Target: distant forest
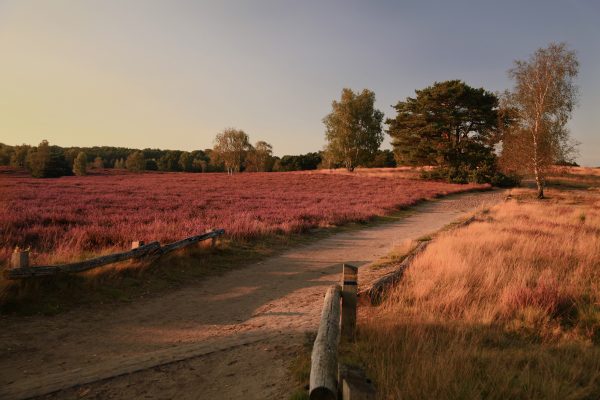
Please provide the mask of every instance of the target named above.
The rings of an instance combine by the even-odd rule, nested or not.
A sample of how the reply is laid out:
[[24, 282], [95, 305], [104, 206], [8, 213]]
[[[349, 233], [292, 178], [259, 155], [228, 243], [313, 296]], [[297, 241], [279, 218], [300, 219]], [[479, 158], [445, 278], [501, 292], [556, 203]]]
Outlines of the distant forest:
[[[106, 146], [82, 147], [63, 147], [52, 145], [45, 141], [36, 146], [26, 144], [13, 146], [0, 143], [0, 165], [28, 169], [35, 177], [37, 168], [39, 177], [45, 177], [71, 175], [75, 161], [80, 153], [84, 153], [87, 161], [88, 168], [107, 168], [126, 169], [138, 172], [143, 170], [152, 171], [185, 172], [224, 172], [225, 168], [222, 160], [217, 157], [213, 149], [198, 150], [190, 151], [151, 149], [152, 148], [140, 149]], [[324, 167], [322, 152], [312, 152], [299, 155], [270, 156], [266, 171], [280, 172], [306, 170], [312, 170]], [[396, 166], [392, 150], [380, 150], [365, 167], [392, 167]], [[252, 170], [249, 165], [241, 165], [241, 171]], [[336, 167], [329, 164], [326, 167]]]

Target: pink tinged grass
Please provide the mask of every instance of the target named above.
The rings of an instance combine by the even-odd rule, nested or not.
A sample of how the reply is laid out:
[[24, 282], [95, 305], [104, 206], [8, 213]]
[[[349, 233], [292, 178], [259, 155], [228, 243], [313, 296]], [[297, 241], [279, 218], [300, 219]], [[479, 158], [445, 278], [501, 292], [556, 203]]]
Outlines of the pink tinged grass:
[[128, 247], [132, 240], [158, 240], [162, 242], [172, 241], [212, 228], [224, 228], [230, 238], [249, 239], [276, 233], [286, 234], [306, 231], [312, 228], [338, 225], [353, 221], [364, 221], [415, 203], [422, 199], [474, 189], [473, 185], [460, 185], [404, 179], [392, 174], [376, 176], [306, 173], [262, 173], [228, 176], [224, 174], [173, 174], [161, 173], [109, 175], [98, 175], [40, 180], [21, 175], [0, 173], [0, 263], [4, 263], [14, 246], [31, 247], [36, 263], [70, 260], [93, 253], [100, 253]]

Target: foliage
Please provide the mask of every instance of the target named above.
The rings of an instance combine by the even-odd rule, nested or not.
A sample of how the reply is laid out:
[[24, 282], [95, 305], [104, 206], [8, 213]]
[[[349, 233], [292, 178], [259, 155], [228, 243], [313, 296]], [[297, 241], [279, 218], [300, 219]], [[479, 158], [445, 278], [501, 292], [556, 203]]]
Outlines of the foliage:
[[182, 170], [180, 162], [180, 157], [182, 153], [181, 151], [177, 151], [167, 150], [163, 154], [156, 162], [159, 170], [162, 171], [173, 171], [177, 172]]
[[50, 146], [48, 141], [44, 140], [39, 144], [37, 148], [30, 148], [27, 154], [26, 161], [26, 167], [33, 177], [40, 178], [47, 178], [58, 177], [66, 175], [71, 175], [71, 168], [64, 156], [62, 149], [56, 146]]
[[114, 163], [114, 164], [113, 168], [118, 169], [124, 169], [126, 168], [126, 164], [124, 159], [117, 159]]
[[395, 159], [394, 154], [391, 150], [386, 149], [384, 150], [378, 150], [375, 154], [372, 160], [364, 166], [371, 168], [392, 168], [398, 166]]
[[145, 167], [144, 169], [148, 171], [158, 171], [159, 169], [157, 163], [154, 159], [145, 159]]
[[440, 173], [450, 181], [469, 181], [472, 176], [487, 177], [493, 175], [495, 168], [494, 146], [499, 140], [497, 125], [498, 121], [498, 99], [495, 95], [480, 88], [473, 88], [458, 80], [438, 82], [424, 89], [416, 91], [416, 96], [397, 103], [395, 107], [397, 114], [395, 118], [385, 121], [389, 126], [388, 133], [393, 139], [392, 143], [397, 161], [402, 165], [434, 165], [440, 167]]
[[341, 163], [350, 171], [361, 164], [365, 164], [372, 160], [375, 153], [379, 148], [383, 140], [382, 125], [383, 113], [374, 107], [375, 93], [365, 88], [360, 94], [354, 93], [351, 89], [343, 88], [340, 101], [332, 101], [332, 112], [323, 119], [326, 129], [326, 137], [327, 141], [326, 150], [332, 161]]
[[0, 143], [0, 165], [10, 165], [11, 157], [13, 153], [13, 147]]
[[82, 176], [87, 175], [87, 156], [84, 152], [80, 152], [74, 161], [73, 166], [73, 173], [78, 176]]
[[[147, 148], [140, 150], [112, 147], [69, 147], [61, 148], [68, 163], [72, 165], [79, 152], [84, 151], [90, 159], [94, 159], [94, 169], [104, 168], [125, 169], [127, 157], [137, 151], [141, 151], [145, 160], [145, 170], [154, 171], [159, 170], [159, 161], [162, 171], [209, 172], [225, 172], [224, 163], [216, 155], [212, 149], [196, 150], [190, 152]], [[250, 146], [245, 156], [243, 167], [246, 171], [290, 171], [311, 170], [324, 167], [323, 152], [313, 152], [297, 155], [285, 155], [280, 158], [272, 155], [272, 146], [264, 141], [258, 141], [254, 147]], [[27, 153], [31, 147], [27, 145], [17, 146], [11, 146], [0, 143], [0, 165], [25, 166]], [[388, 154], [389, 150], [377, 151], [373, 161], [365, 165], [370, 167], [393, 166]]]
[[273, 166], [274, 160], [272, 154], [272, 145], [264, 141], [258, 141], [253, 148], [252, 145], [247, 154], [245, 166], [245, 170], [251, 172], [266, 172], [271, 170]]
[[316, 152], [311, 152], [306, 154], [298, 155], [285, 155], [280, 159], [276, 159], [273, 167], [273, 171], [282, 172], [292, 171], [311, 170], [316, 170], [321, 162], [321, 154]]
[[231, 128], [227, 128], [216, 136], [213, 150], [217, 159], [222, 162], [228, 173], [240, 172], [242, 165], [251, 146], [249, 142], [249, 137], [244, 131]]
[[571, 163], [576, 145], [571, 139], [566, 125], [571, 116], [577, 100], [577, 89], [574, 80], [578, 73], [579, 64], [575, 52], [568, 49], [565, 43], [552, 43], [548, 47], [539, 49], [526, 61], [518, 60], [509, 72], [509, 76], [514, 80], [515, 85], [512, 91], [506, 93], [503, 101], [506, 112], [514, 122], [505, 128], [501, 158], [503, 167], [512, 171], [532, 173], [535, 177], [539, 198], [544, 198], [545, 177], [550, 166], [559, 161]]
[[193, 159], [190, 152], [181, 152], [180, 156], [178, 161], [179, 167], [181, 171], [190, 172], [194, 171]]
[[142, 151], [137, 151], [128, 156], [125, 165], [128, 170], [134, 172], [141, 172], [145, 170], [146, 162], [143, 155]]
[[93, 168], [97, 169], [101, 169], [104, 168], [104, 162], [102, 158], [103, 157], [97, 156], [94, 158], [93, 167]]
[[24, 145], [15, 146], [12, 148], [12, 152], [10, 156], [10, 165], [14, 167], [26, 167], [27, 156], [31, 149], [31, 146], [23, 144]]

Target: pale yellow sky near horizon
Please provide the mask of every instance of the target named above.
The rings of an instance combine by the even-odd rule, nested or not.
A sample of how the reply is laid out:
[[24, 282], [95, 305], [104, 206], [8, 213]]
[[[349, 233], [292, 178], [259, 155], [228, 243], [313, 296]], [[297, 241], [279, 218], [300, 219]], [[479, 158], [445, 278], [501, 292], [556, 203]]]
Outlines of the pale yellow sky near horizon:
[[[127, 145], [135, 147], [145, 147], [144, 136], [162, 136], [171, 140], [180, 132], [188, 132], [189, 125], [176, 110], [172, 110], [173, 104], [166, 100], [157, 90], [161, 88], [148, 85], [152, 80], [147, 68], [140, 68], [139, 76], [120, 69], [117, 61], [102, 62], [103, 57], [116, 59], [127, 56], [118, 45], [113, 48], [86, 48], [85, 43], [89, 43], [89, 37], [84, 42], [65, 34], [60, 25], [69, 23], [70, 19], [59, 13], [52, 15], [55, 24], [47, 24], [48, 15], [32, 14], [17, 8], [12, 12], [23, 12], [25, 16], [14, 15], [0, 20], [0, 48], [3, 54], [8, 55], [0, 65], [0, 75], [2, 79], [0, 102], [1, 127], [9, 142], [16, 144], [36, 138], [49, 140], [60, 145], [110, 145], [114, 143], [123, 143], [123, 137], [139, 132]], [[39, 34], [38, 27], [50, 28], [43, 34]], [[168, 148], [168, 139], [161, 144]], [[191, 143], [189, 147], [196, 147], [199, 143]], [[94, 32], [88, 32], [89, 36], [93, 36]]]

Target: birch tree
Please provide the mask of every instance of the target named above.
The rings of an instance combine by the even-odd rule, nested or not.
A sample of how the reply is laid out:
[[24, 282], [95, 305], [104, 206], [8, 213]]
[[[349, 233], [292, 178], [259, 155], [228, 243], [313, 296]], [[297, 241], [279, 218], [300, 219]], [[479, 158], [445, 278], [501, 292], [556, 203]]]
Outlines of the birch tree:
[[246, 166], [246, 171], [255, 172], [265, 172], [270, 170], [272, 166], [273, 161], [272, 152], [272, 145], [264, 141], [259, 141], [252, 148], [251, 145], [247, 155]]
[[514, 81], [514, 88], [503, 97], [503, 108], [513, 121], [506, 129], [504, 133], [501, 163], [507, 169], [534, 174], [538, 198], [544, 198], [545, 178], [549, 167], [560, 160], [570, 160], [575, 153], [575, 144], [572, 140], [566, 125], [570, 118], [577, 101], [578, 89], [574, 82], [577, 75], [579, 65], [576, 54], [563, 43], [551, 43], [548, 47], [539, 49], [526, 61], [516, 60], [513, 68], [509, 70], [509, 75]]
[[231, 128], [229, 128], [216, 135], [213, 151], [216, 158], [223, 163], [225, 168], [229, 174], [233, 174], [235, 172], [239, 172], [244, 161], [247, 153], [251, 146], [249, 142], [249, 137], [244, 131]]
[[87, 157], [85, 153], [86, 152], [79, 152], [78, 155], [74, 161], [73, 166], [73, 173], [78, 176], [82, 176], [87, 175]]
[[374, 107], [375, 93], [365, 88], [361, 93], [356, 94], [350, 89], [344, 88], [339, 102], [334, 100], [332, 104], [332, 111], [323, 119], [326, 129], [326, 138], [328, 142], [325, 151], [332, 157], [332, 161], [339, 162], [345, 166], [348, 171], [352, 171], [361, 163], [365, 163], [371, 160], [383, 141], [382, 125], [383, 113]]

